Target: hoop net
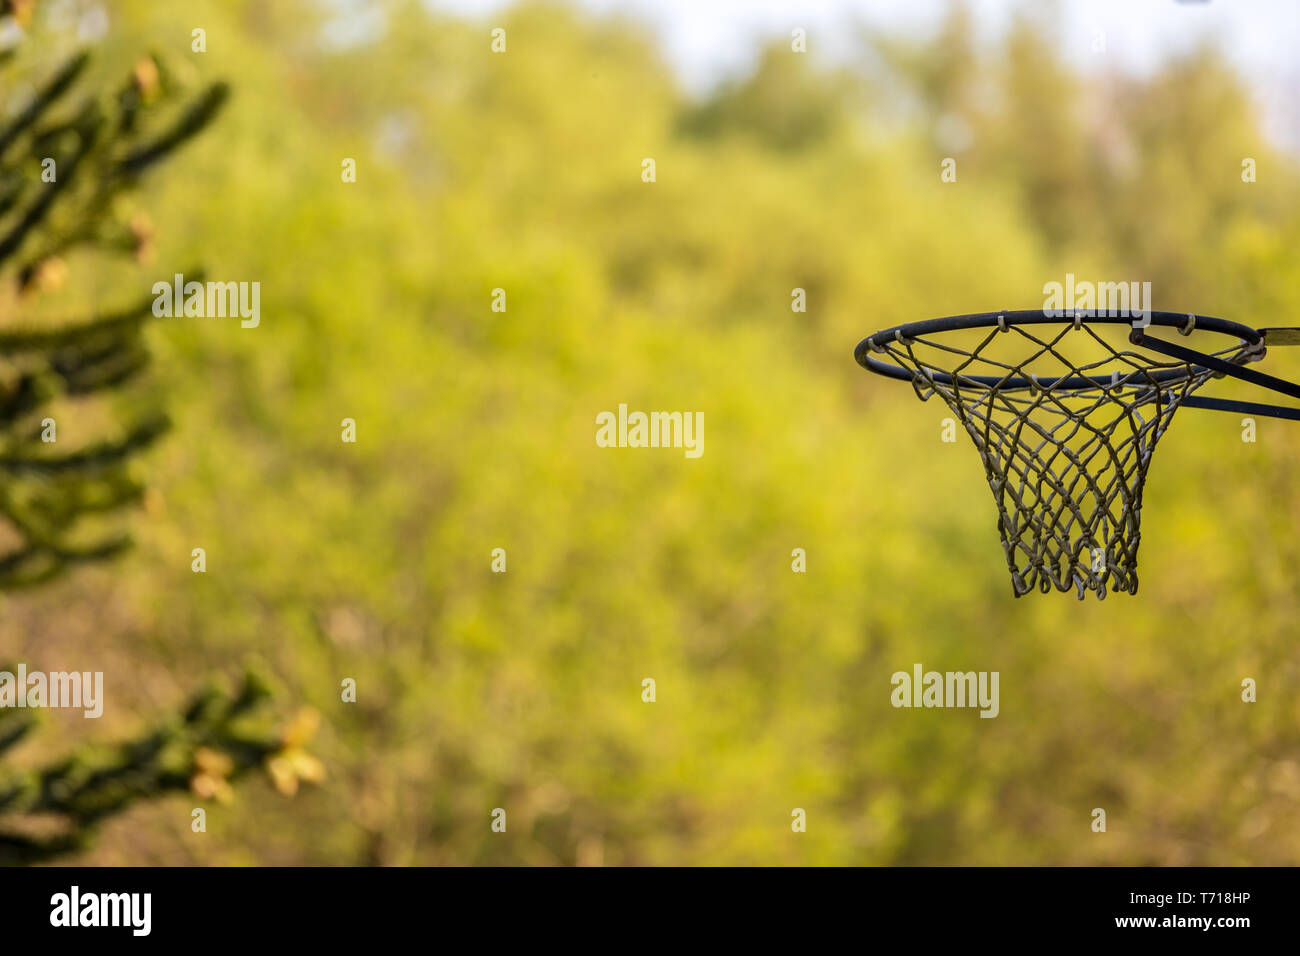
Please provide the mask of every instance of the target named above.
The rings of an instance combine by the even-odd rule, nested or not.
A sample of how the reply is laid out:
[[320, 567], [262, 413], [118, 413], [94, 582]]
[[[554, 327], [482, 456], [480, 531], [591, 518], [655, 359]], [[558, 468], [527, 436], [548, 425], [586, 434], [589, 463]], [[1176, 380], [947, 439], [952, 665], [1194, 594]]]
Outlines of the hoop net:
[[[965, 331], [979, 341], [968, 349], [920, 335], [908, 338], [899, 332], [891, 342], [871, 346], [906, 370], [920, 399], [938, 394], [955, 414], [978, 449], [998, 512], [998, 527], [1016, 597], [1038, 588], [1044, 593], [1076, 589], [1079, 600], [1090, 590], [1103, 600], [1108, 589], [1136, 594], [1142, 493], [1155, 447], [1182, 401], [1216, 373], [1202, 367], [1112, 345], [1086, 323], [1067, 317], [1061, 326], [1038, 327], [1041, 333], [1014, 323]], [[1235, 340], [1231, 346], [1208, 354], [1239, 365], [1256, 356], [1248, 344]], [[996, 357], [1008, 343], [1027, 358], [1010, 364]]]

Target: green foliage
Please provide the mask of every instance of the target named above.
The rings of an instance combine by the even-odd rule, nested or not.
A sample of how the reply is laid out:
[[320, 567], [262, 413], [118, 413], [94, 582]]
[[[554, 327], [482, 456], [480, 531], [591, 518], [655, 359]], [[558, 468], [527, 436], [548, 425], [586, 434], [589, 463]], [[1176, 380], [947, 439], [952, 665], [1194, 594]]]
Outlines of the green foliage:
[[781, 44], [765, 49], [755, 72], [743, 81], [729, 81], [710, 98], [696, 107], [683, 110], [680, 126], [683, 133], [708, 140], [729, 133], [750, 134], [762, 146], [779, 150], [803, 149], [821, 143], [852, 115], [854, 86], [847, 76], [836, 82], [831, 77], [813, 72], [806, 57], [792, 56], [788, 45]]
[[[50, 71], [43, 61], [17, 53], [0, 66], [7, 89], [32, 84], [31, 96], [0, 123], [0, 276], [22, 299], [64, 282], [67, 256], [82, 247], [140, 256], [149, 240], [147, 221], [124, 218], [123, 195], [143, 173], [208, 125], [227, 93], [219, 83], [185, 104], [175, 105], [182, 93], [157, 59], [138, 60], [128, 79], [109, 96], [82, 83], [91, 55], [80, 49]], [[118, 554], [128, 543], [125, 535], [86, 532], [87, 522], [138, 499], [143, 490], [126, 468], [130, 459], [165, 431], [166, 421], [156, 410], [117, 430], [121, 435], [57, 455], [44, 446], [57, 443], [57, 419], [46, 419], [56, 398], [68, 398], [86, 404], [132, 380], [149, 362], [139, 334], [152, 300], [137, 296], [134, 305], [101, 315], [27, 329], [8, 322], [0, 332], [0, 516], [0, 587], [11, 588], [46, 582], [71, 565]]]
[[[5, 90], [31, 90], [0, 122], [0, 275], [5, 305], [24, 318], [7, 317], [0, 329], [0, 593], [50, 582], [72, 567], [120, 554], [130, 539], [114, 526], [123, 507], [139, 500], [145, 489], [134, 473], [138, 456], [166, 430], [167, 419], [144, 398], [119, 396], [149, 362], [141, 327], [151, 315], [152, 298], [137, 296], [131, 306], [53, 323], [32, 302], [39, 294], [57, 291], [69, 271], [68, 258], [89, 248], [110, 261], [123, 255], [148, 259], [151, 227], [125, 200], [142, 176], [203, 130], [216, 115], [228, 92], [219, 82], [191, 96], [156, 57], [137, 60], [126, 81], [109, 90], [86, 78], [92, 55], [84, 49], [62, 55], [51, 70], [52, 51], [36, 40], [36, 50], [7, 49], [0, 64]], [[179, 789], [208, 789], [207, 797], [226, 795], [228, 780], [267, 763], [274, 770], [293, 750], [258, 717], [269, 690], [251, 674], [233, 697], [216, 685], [197, 697], [180, 718], [121, 745], [87, 744], [69, 757], [28, 770], [0, 764], [0, 864], [40, 862], [85, 847], [101, 822], [137, 801]], [[33, 710], [0, 709], [0, 757], [26, 739], [37, 722]], [[10, 25], [33, 26], [32, 4], [8, 4], [0, 11]], [[89, 436], [107, 419], [111, 437], [88, 438], [65, 452], [68, 436]], [[118, 421], [122, 408], [134, 410], [127, 424]]]
[[[1022, 22], [996, 50], [978, 46], [957, 19], [929, 46], [872, 41], [857, 78], [772, 48], [752, 75], [699, 102], [683, 93], [640, 28], [533, 3], [473, 25], [437, 16], [417, 2], [385, 3], [379, 36], [340, 44], [324, 6], [228, 2], [123, 3], [107, 47], [184, 46], [195, 23], [207, 26], [210, 51], [188, 63], [195, 76], [230, 75], [240, 104], [187, 155], [187, 172], [147, 187], [170, 247], [224, 278], [262, 280], [264, 321], [255, 331], [207, 320], [175, 320], [147, 331], [177, 431], [154, 455], [159, 504], [128, 561], [10, 603], [34, 636], [57, 640], [55, 622], [112, 611], [101, 645], [150, 675], [218, 670], [251, 649], [324, 717], [322, 756], [337, 773], [288, 811], [259, 791], [231, 806], [220, 838], [179, 845], [152, 815], [113, 824], [84, 860], [334, 863], [1294, 863], [1298, 857], [1295, 613], [1292, 465], [1299, 434], [1287, 423], [1260, 423], [1260, 441], [1243, 445], [1235, 417], [1182, 412], [1162, 444], [1147, 488], [1139, 595], [1079, 603], [1059, 595], [1012, 600], [988, 491], [973, 449], [938, 441], [944, 410], [856, 368], [850, 350], [865, 333], [913, 318], [1040, 303], [1042, 284], [1067, 273], [1155, 280], [1156, 306], [1282, 325], [1300, 316], [1294, 159], [1267, 146], [1240, 87], [1215, 57], [1189, 56], [1146, 79], [1073, 75], [1042, 24]], [[892, 709], [889, 676], [913, 665], [1001, 672], [1001, 715]], [[595, 448], [595, 415], [618, 406], [705, 412], [704, 457]], [[210, 573], [196, 576], [178, 556], [206, 547]], [[510, 52], [491, 54], [488, 30], [505, 26]], [[1260, 680], [1259, 703], [1239, 702], [1241, 678]], [[940, 159], [958, 158], [958, 183], [940, 183]], [[1095, 806], [1107, 808], [1110, 833], [1089, 832]], [[343, 417], [358, 421], [357, 445], [338, 441]], [[808, 550], [808, 574], [790, 573], [792, 548]], [[808, 833], [790, 833], [792, 808], [808, 810]], [[489, 572], [494, 547], [508, 550], [508, 573]], [[343, 677], [357, 679], [357, 703], [338, 701]], [[790, 312], [793, 287], [807, 289], [809, 312]], [[490, 832], [494, 807], [509, 812], [508, 834]], [[657, 159], [658, 182], [640, 182], [642, 158]], [[1294, 376], [1297, 360], [1279, 353], [1270, 370]], [[338, 177], [345, 156], [358, 160], [357, 184]], [[492, 289], [507, 289], [508, 312], [490, 311]], [[644, 677], [658, 681], [657, 703], [640, 701]], [[1242, 184], [1242, 156], [1267, 173]]]
[[[224, 797], [230, 782], [285, 751], [284, 742], [267, 723], [266, 704], [271, 695], [266, 683], [250, 672], [239, 692], [233, 695], [214, 684], [198, 694], [177, 718], [123, 744], [90, 746], [32, 772], [0, 771], [0, 865], [38, 863], [87, 847], [99, 824], [138, 801], [176, 790], [193, 790], [202, 797]], [[31, 710], [0, 709], [0, 755], [23, 739], [38, 721]]]

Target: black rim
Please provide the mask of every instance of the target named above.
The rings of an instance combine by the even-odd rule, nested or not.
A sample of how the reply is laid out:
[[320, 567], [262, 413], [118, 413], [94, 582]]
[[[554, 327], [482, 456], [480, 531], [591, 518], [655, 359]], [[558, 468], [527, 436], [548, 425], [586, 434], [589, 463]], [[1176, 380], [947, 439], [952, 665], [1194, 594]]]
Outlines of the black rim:
[[[911, 382], [918, 374], [901, 365], [876, 359], [870, 354], [877, 343], [882, 346], [899, 338], [907, 339], [946, 332], [1000, 326], [1000, 319], [1006, 326], [1071, 323], [1075, 322], [1075, 312], [1066, 309], [1062, 315], [1052, 315], [1040, 310], [1007, 310], [951, 316], [907, 323], [876, 332], [861, 341], [855, 349], [854, 356], [859, 365], [877, 374]], [[925, 376], [936, 384], [950, 387], [964, 383], [1003, 389], [1056, 388], [1073, 389], [1114, 386], [1119, 379], [1111, 376], [1077, 376], [1066, 378], [1038, 378], [1034, 380], [1021, 376], [958, 375], [956, 383], [950, 373], [927, 370]], [[1253, 328], [1225, 319], [1188, 313], [1150, 312], [1150, 325], [1186, 329], [1191, 325], [1198, 331], [1210, 331], [1235, 337], [1245, 345], [1256, 346], [1263, 340], [1261, 334]], [[1155, 385], [1185, 379], [1189, 373], [1180, 369], [1168, 369], [1144, 375], [1142, 383]], [[1132, 325], [1132, 318], [1116, 316], [1096, 316], [1084, 313], [1080, 320], [1093, 324]], [[1132, 344], [1141, 345], [1141, 329], [1134, 329], [1130, 337]], [[1210, 370], [1193, 365], [1193, 374]], [[1135, 370], [1124, 374], [1123, 378], [1142, 373]]]

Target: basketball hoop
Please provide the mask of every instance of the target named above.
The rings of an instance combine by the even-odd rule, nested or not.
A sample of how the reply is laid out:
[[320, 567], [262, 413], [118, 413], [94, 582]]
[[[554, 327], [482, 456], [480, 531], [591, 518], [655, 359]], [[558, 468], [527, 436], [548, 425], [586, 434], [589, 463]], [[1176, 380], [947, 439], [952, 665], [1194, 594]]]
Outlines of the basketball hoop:
[[[1151, 312], [1149, 326], [1137, 327], [1130, 318], [1068, 310], [1058, 314], [1042, 311], [987, 312], [920, 321], [886, 329], [864, 339], [854, 351], [858, 364], [877, 374], [910, 382], [922, 401], [936, 394], [951, 408], [978, 450], [998, 511], [998, 529], [1017, 598], [1031, 590], [1093, 592], [1100, 600], [1108, 590], [1136, 593], [1142, 495], [1154, 449], [1180, 407], [1197, 407], [1300, 420], [1300, 409], [1200, 397], [1194, 394], [1208, 379], [1229, 375], [1300, 399], [1300, 386], [1243, 367], [1264, 357], [1266, 341], [1282, 344], [1300, 343], [1296, 329], [1256, 329], [1223, 319], [1183, 313]], [[1183, 335], [1210, 333], [1220, 338], [1222, 346], [1204, 353], [1147, 334], [1154, 328], [1171, 328]], [[1102, 332], [1132, 324], [1127, 344], [1113, 345]]]

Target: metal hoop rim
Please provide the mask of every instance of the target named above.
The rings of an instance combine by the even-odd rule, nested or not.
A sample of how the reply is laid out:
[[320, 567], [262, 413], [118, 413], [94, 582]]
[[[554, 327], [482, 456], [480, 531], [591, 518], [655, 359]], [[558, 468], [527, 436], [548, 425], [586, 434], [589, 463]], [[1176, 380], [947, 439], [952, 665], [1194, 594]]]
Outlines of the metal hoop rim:
[[[1041, 310], [1003, 310], [943, 317], [907, 323], [876, 332], [862, 340], [854, 350], [855, 362], [870, 371], [897, 380], [914, 381], [916, 373], [902, 366], [874, 358], [869, 353], [896, 339], [978, 328], [1075, 322], [1077, 329], [1079, 318], [1093, 323], [1133, 325], [1131, 317], [1088, 314], [1090, 310], [1064, 310], [1058, 315]], [[1053, 389], [1109, 388], [1115, 384], [1114, 376], [1075, 376], [1067, 378], [1039, 378], [1033, 381], [1023, 376], [1005, 377], [961, 374], [957, 382], [1009, 390], [1036, 388]], [[1191, 322], [1195, 330], [1215, 332], [1235, 337], [1246, 345], [1257, 346], [1263, 342], [1262, 334], [1251, 327], [1229, 320], [1185, 312], [1151, 311], [1150, 325], [1176, 328], [1180, 331]], [[1167, 369], [1147, 376], [1143, 384], [1161, 384], [1186, 378], [1187, 373], [1177, 369]], [[954, 386], [953, 376], [946, 372], [930, 372], [929, 377], [936, 384], [948, 387]], [[1135, 328], [1130, 340], [1139, 345], [1141, 329]]]

